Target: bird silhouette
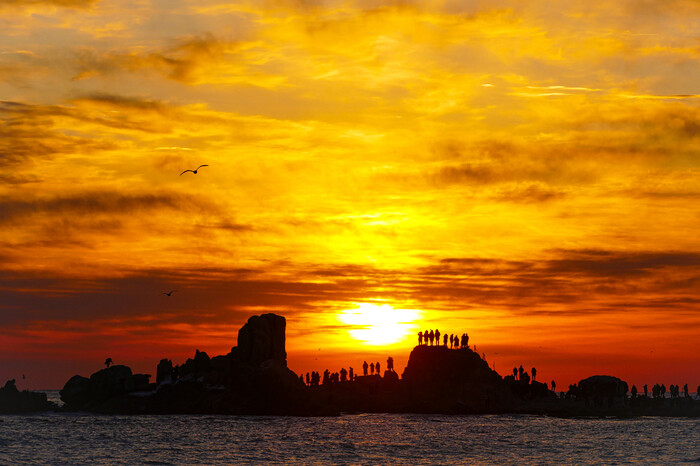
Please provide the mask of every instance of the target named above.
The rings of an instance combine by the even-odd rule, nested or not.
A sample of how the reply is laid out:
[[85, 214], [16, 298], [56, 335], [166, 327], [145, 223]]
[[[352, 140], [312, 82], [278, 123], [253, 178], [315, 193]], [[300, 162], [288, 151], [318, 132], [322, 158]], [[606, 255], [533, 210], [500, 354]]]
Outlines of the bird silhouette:
[[196, 175], [199, 169], [203, 167], [207, 167], [209, 165], [204, 164], [202, 165], [193, 170], [184, 170], [180, 175], [181, 177], [184, 173], [188, 172], [191, 172]]
[[177, 291], [178, 290], [172, 290], [168, 292], [163, 292], [162, 294], [169, 296], [173, 295], [171, 294], [173, 293]]

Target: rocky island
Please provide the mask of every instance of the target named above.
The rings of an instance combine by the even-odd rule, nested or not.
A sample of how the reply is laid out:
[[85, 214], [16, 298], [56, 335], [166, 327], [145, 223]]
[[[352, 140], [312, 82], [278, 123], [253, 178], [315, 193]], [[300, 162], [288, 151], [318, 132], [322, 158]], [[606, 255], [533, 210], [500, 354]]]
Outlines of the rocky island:
[[[251, 317], [239, 331], [237, 345], [227, 354], [210, 358], [205, 352], [196, 351], [194, 357], [177, 366], [167, 359], [161, 360], [156, 369], [156, 380], [152, 383], [150, 374], [134, 374], [128, 366], [112, 365], [87, 377], [76, 375], [69, 380], [60, 392], [64, 410], [117, 414], [236, 414], [313, 416], [368, 412], [468, 414], [498, 414], [513, 413], [564, 416], [634, 416], [643, 415], [700, 416], [700, 403], [690, 397], [671, 399], [638, 397], [635, 391], [628, 397], [628, 385], [612, 376], [594, 376], [582, 380], [564, 396], [549, 390], [546, 384], [513, 375], [502, 377], [478, 354], [467, 346], [456, 349], [440, 346], [419, 345], [412, 350], [406, 367], [400, 377], [390, 365], [383, 374], [331, 377], [325, 374], [323, 382], [304, 380], [287, 367], [285, 344], [286, 319], [273, 313]], [[7, 396], [18, 396], [6, 386], [7, 395], [0, 390], [0, 403]], [[45, 397], [34, 405], [49, 409]]]

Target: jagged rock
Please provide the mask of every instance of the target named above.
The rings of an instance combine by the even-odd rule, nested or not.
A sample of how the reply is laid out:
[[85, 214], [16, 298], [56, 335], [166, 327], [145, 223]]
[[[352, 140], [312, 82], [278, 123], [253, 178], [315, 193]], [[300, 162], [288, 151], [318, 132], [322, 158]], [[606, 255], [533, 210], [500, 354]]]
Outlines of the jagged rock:
[[260, 365], [264, 361], [271, 359], [275, 360], [286, 367], [285, 335], [286, 321], [284, 317], [269, 313], [258, 316], [252, 316], [244, 326], [239, 330], [238, 339], [237, 351], [232, 352], [241, 363], [256, 366]]
[[194, 359], [194, 370], [196, 374], [200, 374], [206, 372], [210, 370], [211, 362], [209, 357], [206, 352], [201, 352], [197, 349]]
[[159, 386], [168, 376], [172, 378], [173, 370], [173, 366], [172, 362], [168, 359], [161, 359], [157, 366], [156, 377], [156, 382]]
[[4, 387], [0, 388], [0, 414], [16, 414], [51, 410], [56, 408], [56, 405], [48, 401], [46, 393], [32, 392], [25, 390], [20, 392], [16, 387], [14, 379], [7, 381]]

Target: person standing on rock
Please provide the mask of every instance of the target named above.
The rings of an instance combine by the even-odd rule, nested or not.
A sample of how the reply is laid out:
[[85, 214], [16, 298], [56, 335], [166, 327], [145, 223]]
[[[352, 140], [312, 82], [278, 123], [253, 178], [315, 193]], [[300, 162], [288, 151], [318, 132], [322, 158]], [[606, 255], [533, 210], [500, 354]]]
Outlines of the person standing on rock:
[[393, 362], [394, 362], [392, 357], [390, 355], [387, 360], [387, 370], [392, 372], [394, 371]]
[[381, 363], [377, 362], [375, 364], [375, 369], [377, 374], [380, 375], [380, 364]]
[[348, 377], [349, 375], [349, 380], [350, 382], [354, 381], [354, 369], [351, 367], [350, 366]]
[[533, 367], [531, 371], [532, 375], [532, 380], [535, 381], [536, 379], [536, 377], [537, 371], [535, 367]]
[[375, 367], [374, 363], [370, 363], [370, 375], [373, 375], [375, 371]]
[[440, 344], [440, 335], [441, 335], [438, 329], [436, 329], [435, 332], [435, 342], [436, 346], [439, 346]]
[[112, 363], [113, 364], [112, 358], [110, 357], [108, 357], [105, 361], [105, 363], [104, 363], [108, 369]]
[[420, 347], [423, 343], [423, 333], [424, 332], [420, 331], [418, 333], [418, 339], [419, 345]]
[[364, 376], [367, 376], [368, 374], [368, 367], [369, 367], [367, 362], [365, 361], [364, 360], [363, 367], [362, 365], [363, 369]]

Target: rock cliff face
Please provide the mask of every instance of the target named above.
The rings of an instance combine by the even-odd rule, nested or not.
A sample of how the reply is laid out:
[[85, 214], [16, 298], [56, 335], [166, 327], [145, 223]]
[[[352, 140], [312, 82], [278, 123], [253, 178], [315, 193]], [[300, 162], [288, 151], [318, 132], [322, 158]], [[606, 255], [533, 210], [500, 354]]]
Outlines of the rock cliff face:
[[284, 317], [270, 313], [259, 316], [252, 316], [244, 326], [239, 330], [237, 348], [232, 350], [243, 364], [258, 365], [267, 360], [273, 360], [286, 367], [285, 335], [286, 329], [286, 321]]

